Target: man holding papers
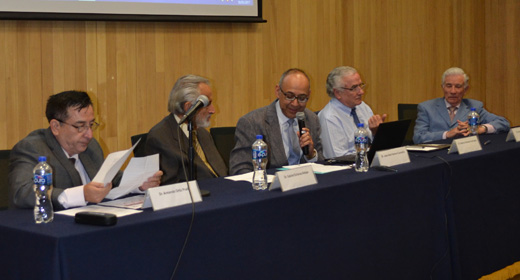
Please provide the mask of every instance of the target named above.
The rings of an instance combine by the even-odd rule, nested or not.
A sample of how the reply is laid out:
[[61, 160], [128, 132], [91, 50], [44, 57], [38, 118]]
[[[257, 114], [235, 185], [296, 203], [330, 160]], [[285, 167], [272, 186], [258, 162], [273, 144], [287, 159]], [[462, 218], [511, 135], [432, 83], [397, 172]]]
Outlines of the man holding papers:
[[[50, 125], [48, 129], [39, 129], [32, 132], [13, 147], [10, 157], [9, 176], [9, 202], [11, 207], [29, 208], [34, 207], [35, 199], [33, 188], [32, 171], [37, 162], [39, 156], [46, 156], [48, 162], [53, 170], [53, 183], [52, 202], [55, 209], [84, 206], [88, 203], [98, 203], [106, 196], [114, 184], [118, 185], [121, 175], [117, 175], [113, 182], [106, 184], [91, 181], [99, 170], [104, 160], [102, 150], [98, 142], [93, 137], [93, 132], [99, 125], [95, 120], [92, 102], [87, 93], [76, 91], [66, 91], [53, 95], [47, 100], [46, 115]], [[159, 185], [162, 172], [158, 171], [138, 188], [142, 191]]]

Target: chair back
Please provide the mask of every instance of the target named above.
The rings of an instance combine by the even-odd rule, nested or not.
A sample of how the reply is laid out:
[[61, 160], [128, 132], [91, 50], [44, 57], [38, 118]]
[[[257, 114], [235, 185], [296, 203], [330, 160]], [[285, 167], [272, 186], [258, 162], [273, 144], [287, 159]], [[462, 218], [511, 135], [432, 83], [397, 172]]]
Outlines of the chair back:
[[413, 137], [415, 124], [417, 116], [417, 104], [398, 104], [398, 120], [403, 120], [407, 119], [411, 120], [409, 128], [407, 132], [407, 134], [403, 143], [403, 145], [408, 145], [413, 144]]
[[142, 133], [144, 134], [140, 134], [132, 136], [131, 137], [131, 142], [133, 146], [140, 138], [141, 140], [137, 146], [135, 148], [133, 152], [135, 157], [141, 157], [146, 156], [145, 150], [145, 146], [147, 135], [149, 133]]
[[3, 210], [8, 208], [8, 171], [9, 162], [10, 150], [0, 150], [0, 210]]
[[235, 131], [236, 127], [215, 127], [210, 129], [210, 133], [212, 137], [216, 147], [225, 163], [229, 169], [229, 164], [230, 154], [235, 145]]

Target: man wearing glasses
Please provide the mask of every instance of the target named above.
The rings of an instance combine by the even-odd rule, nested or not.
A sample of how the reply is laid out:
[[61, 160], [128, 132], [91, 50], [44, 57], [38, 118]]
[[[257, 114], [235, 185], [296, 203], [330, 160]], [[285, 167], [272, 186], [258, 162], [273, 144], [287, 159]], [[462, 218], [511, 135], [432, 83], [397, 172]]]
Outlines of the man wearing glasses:
[[471, 99], [462, 99], [469, 87], [468, 82], [469, 78], [461, 68], [453, 67], [445, 71], [442, 77], [442, 87], [444, 94], [444, 98], [437, 98], [423, 102], [418, 105], [418, 113], [415, 127], [413, 141], [418, 144], [438, 140], [459, 137], [468, 136], [470, 133], [467, 117], [471, 108], [476, 108], [476, 112], [480, 115], [479, 121], [478, 134], [487, 134], [503, 132], [507, 132], [511, 126], [505, 118], [490, 113], [483, 108], [483, 103], [479, 101]]
[[364, 90], [366, 86], [362, 81], [360, 76], [356, 69], [348, 66], [341, 66], [332, 70], [328, 75], [326, 85], [327, 93], [331, 98], [328, 104], [320, 111], [319, 115], [320, 123], [322, 128], [321, 137], [323, 145], [323, 153], [326, 158], [333, 158], [355, 153], [354, 136], [358, 123], [363, 123], [371, 138], [376, 132], [379, 125], [386, 119], [387, 115], [374, 115], [371, 109], [362, 99], [365, 92]]
[[[281, 76], [279, 84], [275, 86], [275, 92], [277, 99], [269, 105], [255, 110], [240, 118], [237, 124], [235, 135], [236, 144], [230, 155], [230, 174], [240, 174], [253, 171], [251, 146], [256, 139], [256, 135], [263, 135], [263, 140], [268, 144], [268, 163], [267, 168], [275, 168], [287, 165], [293, 165], [306, 162], [315, 162], [323, 159], [320, 138], [320, 128], [319, 121], [315, 113], [305, 108], [310, 95], [310, 81], [306, 73], [302, 70], [293, 68], [286, 71]], [[305, 132], [302, 136], [298, 130], [298, 122], [295, 115], [299, 112], [304, 112]], [[308, 146], [308, 154], [304, 155], [302, 148]]]
[[[103, 152], [98, 142], [93, 137], [93, 132], [99, 125], [95, 120], [93, 105], [87, 93], [76, 91], [65, 91], [49, 97], [46, 108], [46, 115], [49, 122], [49, 128], [35, 130], [15, 145], [10, 153], [9, 178], [9, 199], [11, 207], [27, 208], [34, 207], [35, 199], [33, 188], [32, 171], [37, 162], [38, 156], [46, 156], [48, 162], [53, 170], [53, 183], [52, 202], [55, 209], [60, 209], [86, 205], [88, 203], [99, 203], [108, 193], [112, 187], [112, 183], [104, 184], [90, 181], [96, 174], [104, 161]], [[151, 187], [158, 186], [163, 172], [159, 171], [151, 177], [138, 190], [143, 191]], [[114, 184], [118, 184], [121, 176], [117, 175]]]

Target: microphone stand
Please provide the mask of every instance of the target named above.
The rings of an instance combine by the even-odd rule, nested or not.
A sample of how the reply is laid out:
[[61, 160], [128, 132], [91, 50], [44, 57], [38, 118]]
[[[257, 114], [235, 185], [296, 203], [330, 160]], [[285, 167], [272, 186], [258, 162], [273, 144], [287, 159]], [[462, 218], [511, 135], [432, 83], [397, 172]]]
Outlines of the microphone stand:
[[[193, 145], [193, 126], [192, 122], [193, 118], [189, 118], [187, 125], [189, 137], [188, 150], [188, 162], [189, 166], [188, 181], [196, 180], [196, 177], [194, 171], [194, 155], [195, 153]], [[210, 195], [210, 191], [206, 190], [202, 190], [199, 188], [201, 195], [201, 196], [205, 197]]]

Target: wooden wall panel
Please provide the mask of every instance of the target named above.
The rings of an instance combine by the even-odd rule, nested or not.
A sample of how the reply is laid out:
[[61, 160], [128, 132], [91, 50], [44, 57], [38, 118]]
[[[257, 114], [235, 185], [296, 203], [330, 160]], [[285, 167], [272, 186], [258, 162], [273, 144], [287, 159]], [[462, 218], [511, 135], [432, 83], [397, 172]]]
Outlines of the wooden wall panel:
[[49, 95], [68, 89], [87, 90], [95, 103], [95, 110], [102, 127], [94, 134], [107, 153], [130, 147], [130, 135], [146, 132], [167, 114], [167, 98], [176, 79], [185, 74], [198, 74], [209, 78], [212, 82], [217, 113], [212, 118], [212, 126], [234, 126], [239, 117], [256, 108], [269, 104], [275, 99], [274, 87], [283, 71], [292, 67], [302, 68], [310, 75], [312, 95], [307, 107], [319, 111], [329, 100], [325, 90], [325, 79], [330, 70], [339, 65], [348, 65], [357, 68], [368, 85], [365, 101], [378, 113], [389, 113], [389, 120], [397, 119], [397, 103], [416, 103], [442, 95], [440, 84], [442, 71], [452, 66], [461, 66], [471, 77], [469, 97], [483, 100], [490, 111], [507, 116], [514, 124], [520, 124], [519, 99], [518, 63], [520, 2], [513, 0], [438, 0], [365, 1], [347, 0], [294, 0], [282, 1], [264, 0], [264, 16], [268, 22], [263, 24], [217, 23], [38, 21], [0, 21], [0, 149], [8, 149], [33, 129], [48, 126], [44, 114], [45, 103]]

